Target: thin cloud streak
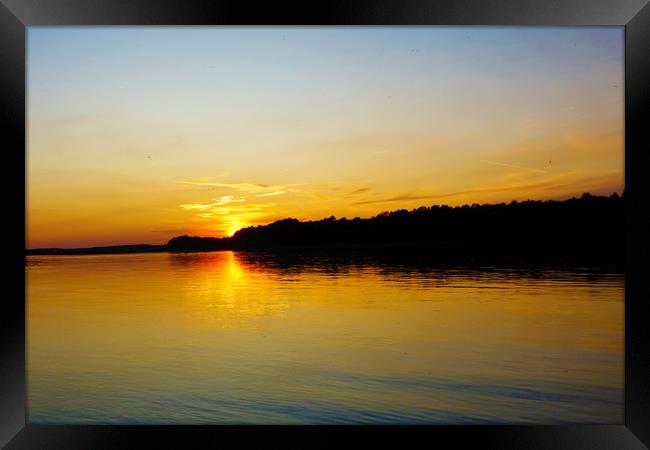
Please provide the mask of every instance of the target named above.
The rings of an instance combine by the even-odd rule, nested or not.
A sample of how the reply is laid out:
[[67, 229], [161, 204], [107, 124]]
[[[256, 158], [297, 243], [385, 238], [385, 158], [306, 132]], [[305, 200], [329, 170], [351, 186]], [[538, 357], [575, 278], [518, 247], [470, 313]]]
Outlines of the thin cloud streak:
[[274, 191], [276, 192], [272, 192], [263, 194], [256, 194], [256, 197], [266, 197], [280, 195], [286, 193], [286, 191]]
[[[229, 189], [255, 194], [262, 192], [259, 196], [268, 195], [279, 195], [278, 191], [286, 192], [289, 188], [304, 185], [299, 183], [280, 185], [274, 185], [259, 183], [242, 182], [236, 183], [214, 182], [177, 181], [177, 183], [196, 186], [213, 187], [217, 187]], [[266, 191], [274, 191], [270, 193]]]
[[247, 183], [226, 183], [204, 182], [178, 181], [177, 183], [199, 186], [220, 187], [229, 188], [237, 190], [250, 192], [255, 191], [264, 190], [273, 187], [265, 184]]
[[232, 196], [222, 196], [221, 198], [212, 203], [202, 204], [203, 203], [198, 203], [184, 204], [180, 205], [181, 208], [189, 210], [195, 210], [193, 209], [203, 210], [207, 210], [216, 207], [221, 206], [232, 203], [237, 203], [244, 202], [244, 199], [236, 199]]
[[404, 194], [385, 199], [370, 200], [355, 202], [350, 205], [357, 206], [371, 204], [388, 202], [401, 201], [432, 199], [435, 196], [429, 195], [422, 195]]
[[549, 191], [555, 189], [565, 189], [573, 187], [577, 189], [588, 189], [591, 184], [602, 184], [608, 182], [614, 182], [614, 178], [624, 175], [620, 172], [613, 172], [608, 174], [571, 181], [566, 180], [566, 174], [560, 175], [552, 179], [533, 183], [521, 183], [509, 186], [493, 186], [463, 190], [441, 194], [421, 195], [405, 194], [384, 199], [369, 200], [352, 203], [351, 206], [357, 206], [389, 202], [411, 200], [434, 200], [451, 197], [470, 194], [491, 194], [516, 191], [527, 191], [532, 190]]
[[547, 173], [549, 172], [545, 170], [528, 167], [510, 164], [493, 161], [487, 160], [478, 160], [480, 161], [489, 164], [506, 167], [513, 168], [541, 173]]

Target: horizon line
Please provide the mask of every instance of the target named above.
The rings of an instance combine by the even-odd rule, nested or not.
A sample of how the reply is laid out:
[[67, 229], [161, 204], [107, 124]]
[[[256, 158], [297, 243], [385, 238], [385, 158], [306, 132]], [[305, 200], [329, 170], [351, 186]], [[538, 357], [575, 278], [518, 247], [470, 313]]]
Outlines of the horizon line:
[[[291, 217], [287, 217], [264, 224], [247, 226], [239, 229], [232, 235], [228, 236], [191, 236], [189, 237], [213, 238], [218, 239], [227, 239], [231, 238], [242, 229], [267, 226], [274, 223], [284, 220], [293, 219], [304, 223], [324, 220], [333, 217], [337, 220], [353, 220], [357, 219], [366, 220], [374, 218], [387, 213], [406, 210], [410, 212], [415, 211], [421, 208], [442, 207], [446, 207], [454, 209], [478, 205], [483, 206], [531, 202], [559, 202], [582, 198], [582, 196], [588, 195], [594, 197], [602, 197], [609, 198], [615, 194], [620, 197], [624, 197], [625, 189], [620, 193], [615, 191], [607, 195], [598, 195], [585, 192], [579, 197], [574, 196], [562, 199], [551, 199], [537, 200], [533, 199], [521, 200], [514, 200], [491, 203], [466, 203], [462, 205], [451, 206], [446, 204], [423, 205], [410, 209], [399, 208], [392, 210], [383, 211], [372, 216], [368, 217], [356, 217], [349, 219], [346, 216], [337, 218], [333, 215], [316, 219], [302, 220]], [[123, 244], [93, 245], [85, 247], [35, 247], [29, 248], [25, 245], [25, 251], [50, 250], [84, 250], [105, 248], [126, 247], [140, 247], [144, 246], [153, 247], [166, 247], [169, 240], [165, 243], [160, 244], [144, 243], [129, 243]], [[190, 236], [185, 233], [173, 237], [185, 236]]]

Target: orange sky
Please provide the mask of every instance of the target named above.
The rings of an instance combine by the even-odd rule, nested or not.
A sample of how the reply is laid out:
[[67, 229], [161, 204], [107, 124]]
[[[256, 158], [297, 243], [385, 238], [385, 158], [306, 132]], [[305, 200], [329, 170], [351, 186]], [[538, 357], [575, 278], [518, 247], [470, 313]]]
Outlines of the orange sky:
[[358, 28], [112, 28], [30, 28], [28, 37], [27, 247], [74, 247], [136, 243], [163, 243], [175, 235], [225, 236], [244, 226], [268, 223], [281, 218], [368, 217], [383, 211], [445, 203], [451, 205], [531, 199], [567, 198], [588, 191], [599, 195], [623, 190], [623, 36], [621, 28], [362, 27]]

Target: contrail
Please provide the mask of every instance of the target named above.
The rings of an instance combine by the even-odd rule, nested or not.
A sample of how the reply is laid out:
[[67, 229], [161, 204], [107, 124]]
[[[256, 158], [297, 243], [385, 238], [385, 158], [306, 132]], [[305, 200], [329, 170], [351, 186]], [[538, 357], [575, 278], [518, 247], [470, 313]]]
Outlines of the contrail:
[[505, 167], [515, 168], [525, 170], [532, 171], [540, 173], [548, 173], [548, 171], [527, 167], [509, 164], [503, 163], [487, 160], [479, 160], [479, 161], [490, 164], [497, 165]]

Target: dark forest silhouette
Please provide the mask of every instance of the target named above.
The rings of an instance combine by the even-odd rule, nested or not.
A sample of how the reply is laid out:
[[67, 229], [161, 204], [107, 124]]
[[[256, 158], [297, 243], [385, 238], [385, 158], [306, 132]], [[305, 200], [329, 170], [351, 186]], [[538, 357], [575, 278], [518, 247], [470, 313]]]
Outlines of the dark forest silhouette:
[[126, 253], [162, 251], [178, 252], [224, 250], [287, 249], [285, 250], [376, 248], [417, 248], [428, 249], [432, 255], [445, 256], [459, 255], [552, 256], [584, 257], [618, 263], [624, 260], [625, 218], [624, 195], [596, 196], [586, 193], [580, 197], [561, 201], [528, 201], [493, 204], [477, 204], [452, 207], [445, 205], [424, 206], [408, 211], [403, 209], [379, 214], [373, 217], [348, 219], [331, 217], [320, 220], [302, 222], [293, 218], [283, 219], [270, 224], [240, 229], [231, 237], [218, 238], [210, 237], [178, 236], [161, 246], [139, 245], [104, 247], [85, 249], [43, 249], [27, 250], [28, 254]]
[[352, 219], [330, 217], [321, 220], [304, 222], [289, 218], [266, 225], [240, 229], [232, 237], [216, 238], [181, 236], [171, 239], [166, 246], [169, 251], [198, 251], [224, 249], [238, 249], [312, 247], [341, 248], [377, 246], [433, 246], [439, 253], [461, 253], [474, 254], [499, 252], [517, 255], [540, 254], [592, 255], [610, 259], [623, 259], [624, 249], [625, 215], [624, 198], [615, 193], [608, 197], [584, 193], [582, 197], [561, 201], [528, 201], [493, 204], [476, 204], [453, 207], [442, 205], [382, 213], [367, 219], [356, 218]]

